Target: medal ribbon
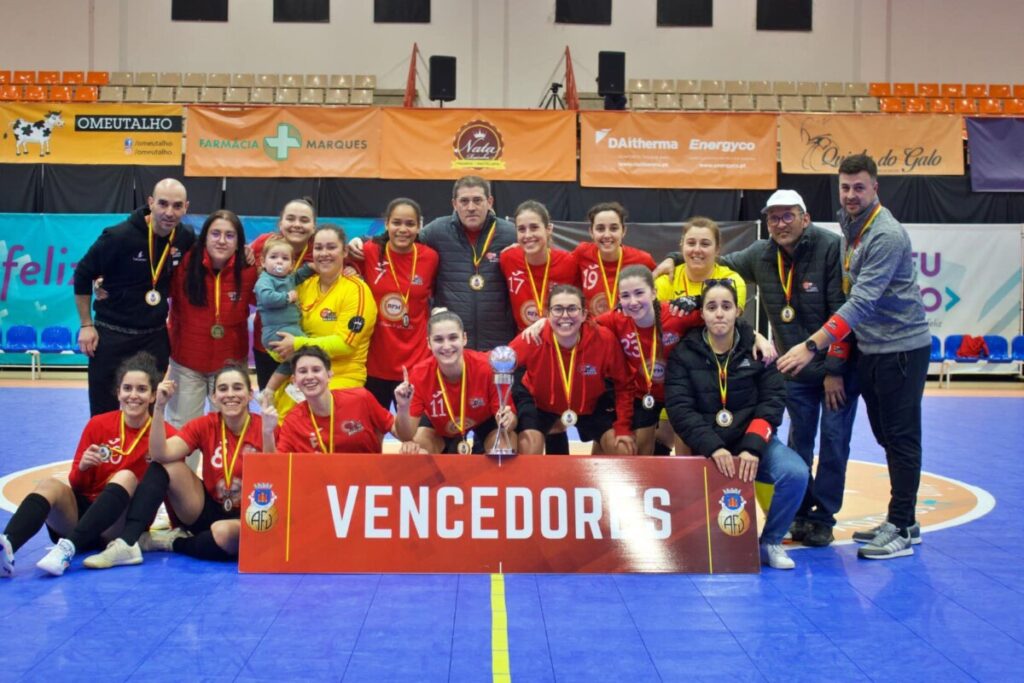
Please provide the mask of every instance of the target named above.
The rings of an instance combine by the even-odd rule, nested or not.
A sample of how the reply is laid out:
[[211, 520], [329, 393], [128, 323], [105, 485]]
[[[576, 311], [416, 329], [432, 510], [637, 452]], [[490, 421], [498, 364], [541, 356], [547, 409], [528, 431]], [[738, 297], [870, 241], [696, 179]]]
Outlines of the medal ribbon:
[[126, 440], [126, 426], [124, 413], [121, 411], [119, 429], [120, 442], [120, 447], [112, 447], [111, 450], [124, 456], [129, 457], [148, 430], [152, 421], [152, 416], [148, 417], [146, 422], [137, 434], [135, 439], [126, 451], [122, 448]]
[[614, 309], [616, 305], [617, 301], [618, 280], [621, 269], [624, 253], [624, 249], [620, 247], [614, 278], [614, 285], [610, 288], [604, 265], [599, 253], [597, 258], [599, 269], [607, 299], [609, 309]]
[[567, 374], [562, 356], [560, 345], [554, 340], [555, 354], [557, 359], [568, 408], [571, 409], [571, 400], [572, 386], [574, 378], [574, 372], [576, 357], [576, 353], [579, 345], [578, 343], [573, 347], [570, 358], [568, 373]]
[[153, 290], [155, 290], [161, 273], [171, 249], [172, 244], [176, 233], [176, 227], [172, 229], [159, 261], [155, 267], [153, 266], [155, 246], [155, 239], [152, 224], [152, 216], [148, 222], [148, 238], [149, 262], [151, 273]]
[[435, 369], [445, 407], [447, 411], [449, 418], [458, 430], [459, 434], [464, 436], [466, 415], [465, 408], [466, 401], [467, 373], [465, 367], [465, 363], [463, 358], [461, 371], [462, 369], [460, 396], [460, 409], [458, 421], [456, 421], [449, 400], [445, 387], [444, 379], [440, 372], [439, 368]]
[[652, 341], [650, 367], [649, 369], [644, 353], [643, 342], [639, 328], [633, 320], [634, 329], [636, 333], [640, 354], [641, 363], [644, 375], [647, 381], [647, 389], [649, 394], [652, 390], [653, 386], [653, 373], [656, 361], [658, 344], [656, 328], [652, 328]]
[[718, 359], [718, 355], [712, 347], [712, 354], [715, 360], [718, 371], [718, 381], [720, 397], [721, 397], [722, 408], [726, 409], [727, 398], [728, 367], [732, 354], [736, 347], [735, 343], [726, 358], [724, 367]]
[[215, 321], [218, 325], [220, 322], [220, 311], [221, 299], [220, 278], [223, 270], [217, 272], [214, 278], [215, 290], [214, 294], [215, 304]]
[[251, 420], [251, 414], [247, 414], [245, 421], [240, 434], [238, 436], [234, 451], [229, 463], [227, 457], [228, 447], [226, 433], [226, 423], [222, 415], [220, 418], [221, 436], [221, 446], [226, 487], [230, 491], [234, 467]]
[[483, 247], [478, 255], [475, 244], [471, 244], [471, 248], [473, 255], [473, 262], [474, 270], [477, 274], [479, 270], [479, 265], [486, 253], [493, 239], [497, 224], [496, 218], [492, 223], [491, 227], [486, 238]]
[[309, 245], [309, 241], [307, 240], [295, 263], [295, 267], [301, 266], [303, 263], [308, 250]]
[[539, 294], [538, 292], [532, 272], [532, 268], [524, 255], [524, 262], [526, 271], [538, 312], [538, 317], [545, 317], [544, 304], [541, 294], [546, 294], [548, 290], [548, 279], [551, 260], [551, 253], [549, 248], [546, 255], [546, 260], [541, 290]]
[[844, 292], [848, 294], [851, 286], [849, 275], [849, 271], [852, 260], [853, 253], [859, 245], [863, 237], [870, 228], [882, 208], [882, 204], [878, 204], [861, 229], [851, 245], [847, 247], [843, 265], [843, 286]]
[[306, 401], [312, 425], [320, 447], [321, 451], [326, 454], [334, 452], [334, 417], [335, 411], [333, 395], [330, 396], [329, 430], [329, 449], [325, 447], [324, 441], [320, 435], [320, 429], [318, 425], [311, 405], [308, 400]]
[[782, 251], [780, 248], [777, 252], [777, 263], [780, 282], [786, 301], [786, 305], [789, 306], [791, 301], [793, 277], [795, 270], [795, 261], [790, 267], [788, 274], [784, 275], [784, 267], [783, 262]]
[[403, 301], [407, 314], [409, 310], [408, 301], [416, 274], [416, 268], [418, 255], [418, 251], [416, 244], [412, 244], [413, 250], [412, 265], [409, 280], [409, 285], [404, 294], [402, 293], [396, 270], [392, 260], [389, 243], [385, 243], [385, 256], [390, 267], [392, 276], [397, 290]]

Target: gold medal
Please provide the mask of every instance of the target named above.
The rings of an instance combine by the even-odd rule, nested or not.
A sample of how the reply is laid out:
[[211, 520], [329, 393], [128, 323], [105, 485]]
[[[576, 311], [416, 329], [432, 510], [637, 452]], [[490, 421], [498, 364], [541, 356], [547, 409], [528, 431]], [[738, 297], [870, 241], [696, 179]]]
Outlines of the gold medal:
[[792, 306], [786, 305], [781, 309], [780, 316], [781, 320], [785, 323], [789, 323], [793, 321], [796, 315], [795, 310]]
[[151, 289], [146, 292], [145, 296], [145, 300], [148, 305], [152, 306], [156, 306], [161, 303], [162, 297], [160, 293], [155, 289]]
[[469, 280], [469, 285], [473, 290], [478, 291], [482, 290], [485, 285], [485, 280], [483, 276], [476, 272]]
[[471, 446], [467, 441], [463, 439], [458, 442], [456, 449], [459, 454], [463, 455], [467, 455], [471, 453]]
[[225, 333], [225, 329], [222, 325], [218, 324], [214, 324], [210, 330], [211, 337], [215, 339], [220, 339], [224, 337]]
[[578, 416], [576, 412], [570, 409], [568, 409], [562, 413], [560, 419], [563, 425], [567, 427], [574, 426], [578, 421]]
[[225, 512], [230, 513], [233, 508], [233, 503], [230, 497], [224, 499], [222, 506]]
[[644, 409], [648, 410], [652, 410], [655, 406], [656, 402], [654, 397], [650, 394], [645, 394], [642, 398], [641, 402]]
[[733, 414], [727, 409], [723, 408], [717, 412], [715, 416], [715, 422], [719, 427], [726, 428], [730, 426], [733, 422]]

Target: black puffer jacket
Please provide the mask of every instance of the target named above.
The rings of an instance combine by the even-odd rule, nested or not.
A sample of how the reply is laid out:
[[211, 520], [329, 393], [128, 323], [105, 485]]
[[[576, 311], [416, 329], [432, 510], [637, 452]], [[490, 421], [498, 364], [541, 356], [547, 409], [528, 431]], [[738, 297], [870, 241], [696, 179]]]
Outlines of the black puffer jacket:
[[499, 253], [517, 240], [513, 223], [491, 214], [478, 239], [477, 249], [482, 249], [492, 221], [497, 221], [494, 237], [479, 265], [479, 272], [486, 281], [481, 291], [472, 290], [468, 282], [474, 273], [472, 248], [456, 213], [450, 216], [437, 218], [425, 226], [420, 234], [420, 240], [438, 252], [440, 260], [435, 282], [434, 305], [445, 307], [458, 314], [463, 321], [468, 338], [468, 348], [484, 351], [506, 344], [515, 336], [517, 330], [511, 311], [505, 279], [499, 265]]
[[781, 421], [785, 404], [786, 391], [782, 375], [773, 367], [753, 358], [754, 332], [748, 324], [740, 319], [737, 323], [738, 340], [728, 363], [727, 407], [733, 414], [732, 425], [722, 428], [715, 423], [715, 416], [722, 408], [718, 382], [718, 371], [713, 352], [703, 338], [704, 328], [692, 329], [675, 348], [669, 359], [665, 384], [666, 408], [673, 428], [694, 452], [710, 457], [717, 449], [725, 448], [735, 455], [745, 450], [756, 456], [761, 455]]

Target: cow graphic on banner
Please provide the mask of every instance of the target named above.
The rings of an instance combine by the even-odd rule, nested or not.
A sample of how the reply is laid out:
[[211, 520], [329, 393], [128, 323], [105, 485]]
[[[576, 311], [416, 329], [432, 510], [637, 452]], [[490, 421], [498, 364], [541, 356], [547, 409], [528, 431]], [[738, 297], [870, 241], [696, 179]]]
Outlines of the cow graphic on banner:
[[[54, 127], [64, 127], [64, 122], [59, 111], [49, 111], [43, 119], [31, 122], [21, 118], [15, 119], [11, 125], [15, 142], [15, 153], [17, 157], [28, 153], [28, 147], [30, 143], [39, 145], [39, 156], [47, 156], [50, 152], [50, 142]], [[5, 131], [3, 138], [7, 139], [8, 135]]]

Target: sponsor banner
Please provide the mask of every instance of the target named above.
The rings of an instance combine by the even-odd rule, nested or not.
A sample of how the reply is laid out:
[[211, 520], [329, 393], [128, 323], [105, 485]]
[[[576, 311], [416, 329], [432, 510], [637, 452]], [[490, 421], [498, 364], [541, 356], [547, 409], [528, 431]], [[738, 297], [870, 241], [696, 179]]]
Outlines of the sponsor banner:
[[589, 112], [580, 112], [580, 173], [582, 186], [601, 187], [686, 188], [705, 189], [774, 189], [776, 185], [776, 115]]
[[0, 106], [0, 121], [4, 127], [0, 142], [0, 163], [20, 163], [140, 165], [180, 165], [182, 152], [182, 106], [173, 105], [125, 104], [13, 103]]
[[499, 463], [491, 457], [388, 455], [245, 454], [240, 565], [241, 572], [329, 573], [334, 572], [559, 572], [622, 572], [757, 573], [759, 566], [753, 485], [723, 478], [706, 458], [516, 456]]
[[572, 181], [576, 179], [576, 113], [568, 111], [486, 110], [457, 110], [385, 108], [381, 110], [381, 179], [453, 179], [469, 174], [481, 175], [490, 179], [548, 181]]
[[842, 159], [852, 154], [867, 153], [877, 162], [879, 175], [963, 175], [962, 125], [960, 116], [940, 115], [819, 115], [787, 114], [779, 117], [779, 140], [782, 172], [800, 174], [835, 174]]
[[970, 161], [970, 172], [973, 191], [1012, 192], [1024, 192], [1024, 119], [1016, 118], [966, 118]]
[[379, 135], [379, 109], [371, 108], [270, 107], [230, 109], [192, 106], [189, 110], [189, 127], [184, 171], [189, 176], [275, 177], [378, 177]]

